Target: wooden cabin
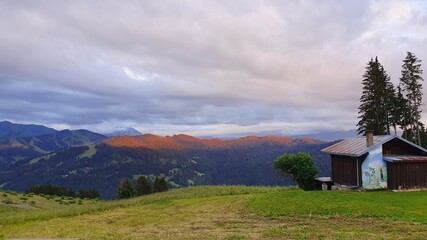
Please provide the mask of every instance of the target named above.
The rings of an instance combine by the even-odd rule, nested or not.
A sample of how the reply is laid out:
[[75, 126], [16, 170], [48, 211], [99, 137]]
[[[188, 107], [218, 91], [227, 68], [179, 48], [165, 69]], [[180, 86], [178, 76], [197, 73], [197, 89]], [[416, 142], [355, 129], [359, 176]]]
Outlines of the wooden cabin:
[[395, 135], [383, 135], [375, 136], [371, 133], [367, 133], [365, 137], [361, 137], [346, 139], [322, 150], [322, 152], [331, 154], [332, 180], [334, 184], [341, 185], [352, 188], [375, 189], [384, 189], [399, 190], [427, 188], [427, 150], [407, 140]]

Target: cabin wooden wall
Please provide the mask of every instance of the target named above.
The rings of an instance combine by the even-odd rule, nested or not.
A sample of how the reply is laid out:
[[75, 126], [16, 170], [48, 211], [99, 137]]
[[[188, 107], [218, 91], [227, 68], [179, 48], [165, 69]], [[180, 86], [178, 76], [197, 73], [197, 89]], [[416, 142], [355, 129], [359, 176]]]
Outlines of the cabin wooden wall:
[[393, 163], [387, 162], [387, 171], [388, 179], [387, 184], [389, 189], [394, 190], [404, 189], [427, 188], [427, 162], [403, 162]]
[[[333, 182], [339, 184], [343, 185], [356, 186], [358, 185], [357, 178], [357, 158], [348, 156], [332, 155], [331, 156], [332, 178]], [[360, 167], [359, 165], [359, 169], [360, 171]]]
[[397, 138], [395, 138], [386, 143], [382, 144], [383, 150], [383, 155], [410, 155], [425, 156], [426, 154], [425, 152]]

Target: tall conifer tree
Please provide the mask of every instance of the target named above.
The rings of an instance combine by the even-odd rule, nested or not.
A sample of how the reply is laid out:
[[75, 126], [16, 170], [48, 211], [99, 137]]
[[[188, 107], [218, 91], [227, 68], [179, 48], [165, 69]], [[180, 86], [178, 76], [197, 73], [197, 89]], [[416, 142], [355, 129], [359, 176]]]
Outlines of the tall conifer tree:
[[[407, 107], [408, 115], [405, 120], [404, 132], [407, 139], [421, 146], [420, 127], [419, 123], [421, 116], [422, 94], [422, 86], [421, 82], [424, 79], [421, 77], [422, 71], [421, 66], [421, 62], [412, 52], [407, 52], [407, 57], [403, 60], [402, 71], [401, 70], [402, 75], [400, 79], [400, 83], [403, 93], [406, 97], [407, 103]], [[409, 129], [409, 134], [406, 133]], [[408, 126], [410, 128], [406, 130]]]
[[394, 134], [397, 134], [397, 126], [400, 126], [404, 133], [405, 138], [406, 138], [407, 132], [406, 128], [407, 124], [406, 122], [409, 117], [408, 106], [408, 102], [404, 97], [402, 93], [401, 86], [398, 85], [396, 90], [395, 93], [392, 104], [391, 117], [391, 126], [392, 124], [394, 130]]
[[160, 190], [161, 192], [168, 191], [167, 181], [166, 181], [165, 177], [163, 177], [159, 180], [159, 184]]
[[360, 119], [357, 125], [358, 129], [357, 130], [358, 134], [365, 134], [367, 130], [373, 130], [375, 135], [390, 134], [390, 127], [393, 123], [392, 122], [391, 115], [393, 107], [393, 101], [395, 94], [393, 85], [383, 66], [379, 62], [377, 56], [375, 59], [371, 59], [368, 63], [366, 69], [362, 82], [363, 88], [362, 95], [360, 99], [359, 114], [358, 118]]
[[160, 179], [157, 177], [156, 177], [153, 183], [152, 190], [153, 193], [160, 192], [161, 187], [160, 186]]
[[153, 184], [153, 188], [152, 189], [153, 193], [159, 192], [163, 192], [168, 190], [167, 183], [165, 177], [159, 178], [160, 177], [156, 177]]
[[135, 191], [133, 187], [131, 182], [127, 179], [125, 179], [121, 181], [117, 191], [117, 199], [123, 199], [130, 198], [135, 196]]
[[147, 179], [145, 176], [141, 176], [137, 179], [135, 188], [136, 192], [136, 195], [140, 196], [141, 195], [146, 195], [151, 193], [152, 192], [152, 188]]

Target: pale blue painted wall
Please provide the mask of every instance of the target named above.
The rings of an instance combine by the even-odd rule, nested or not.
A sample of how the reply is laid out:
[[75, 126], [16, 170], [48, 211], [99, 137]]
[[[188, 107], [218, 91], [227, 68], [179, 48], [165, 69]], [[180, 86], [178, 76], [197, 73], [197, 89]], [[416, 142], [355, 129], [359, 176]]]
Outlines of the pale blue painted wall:
[[366, 189], [380, 189], [387, 188], [387, 169], [385, 161], [383, 160], [382, 145], [380, 145], [375, 147], [370, 150], [368, 155], [364, 161], [362, 165], [362, 187]]

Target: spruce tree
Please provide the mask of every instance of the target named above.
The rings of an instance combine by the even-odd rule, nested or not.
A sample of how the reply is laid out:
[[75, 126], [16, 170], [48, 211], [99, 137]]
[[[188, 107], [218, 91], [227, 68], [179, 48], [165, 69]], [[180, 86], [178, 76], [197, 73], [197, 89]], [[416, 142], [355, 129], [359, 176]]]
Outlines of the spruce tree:
[[128, 179], [125, 179], [120, 182], [117, 192], [117, 199], [123, 199], [130, 198], [134, 196], [135, 196], [135, 191], [131, 183]]
[[400, 125], [401, 121], [402, 115], [400, 110], [399, 91], [398, 91], [394, 93], [391, 103], [390, 116], [390, 123], [393, 128], [393, 131], [396, 136], [397, 133], [397, 126]]
[[426, 130], [424, 126], [425, 125], [420, 122], [419, 124], [420, 126], [420, 133], [421, 145], [424, 149], [425, 148], [427, 147], [427, 134]]
[[167, 183], [165, 177], [159, 178], [160, 177], [156, 177], [153, 184], [153, 193], [158, 192], [163, 192], [168, 190]]
[[160, 192], [164, 192], [169, 190], [168, 189], [167, 183], [165, 177], [162, 177], [159, 181], [159, 186]]
[[152, 192], [152, 188], [147, 179], [145, 176], [141, 176], [137, 179], [135, 188], [136, 192], [136, 195], [140, 196], [141, 195], [146, 195], [151, 193]]
[[97, 199], [97, 198], [101, 199], [101, 195], [94, 189], [80, 189], [79, 192], [78, 196], [81, 198]]
[[[396, 93], [393, 85], [391, 81], [390, 82], [390, 77], [387, 76], [385, 84], [385, 88], [382, 94], [383, 111], [385, 115], [384, 114], [385, 126], [385, 132], [386, 134], [390, 134], [390, 127], [392, 126], [395, 128], [393, 121], [393, 111], [395, 107], [396, 99]], [[385, 71], [384, 72], [386, 75]]]
[[158, 177], [156, 177], [153, 183], [152, 191], [153, 193], [160, 192], [160, 181]]
[[404, 133], [405, 138], [407, 138], [407, 128], [406, 130], [407, 123], [406, 123], [408, 118], [409, 120], [408, 102], [402, 93], [401, 87], [398, 85], [393, 98], [392, 98], [390, 106], [391, 106], [391, 110], [390, 123], [394, 130], [394, 133], [396, 136], [397, 132], [397, 126], [400, 126]]
[[393, 123], [392, 115], [393, 107], [393, 101], [395, 94], [393, 85], [390, 80], [390, 78], [376, 56], [375, 60], [371, 58], [367, 65], [365, 75], [364, 73], [362, 83], [363, 87], [362, 95], [360, 99], [359, 114], [358, 118], [360, 119], [357, 125], [358, 129], [357, 130], [358, 134], [365, 134], [367, 130], [373, 130], [375, 135], [390, 134], [390, 127]]
[[421, 146], [421, 142], [420, 129], [419, 123], [421, 116], [422, 94], [422, 86], [421, 82], [424, 79], [421, 77], [422, 71], [421, 66], [421, 62], [412, 52], [407, 52], [407, 55], [403, 62], [400, 81], [400, 85], [408, 103], [408, 116], [405, 120], [406, 125], [405, 126], [404, 133], [408, 133], [404, 136], [409, 140]]

